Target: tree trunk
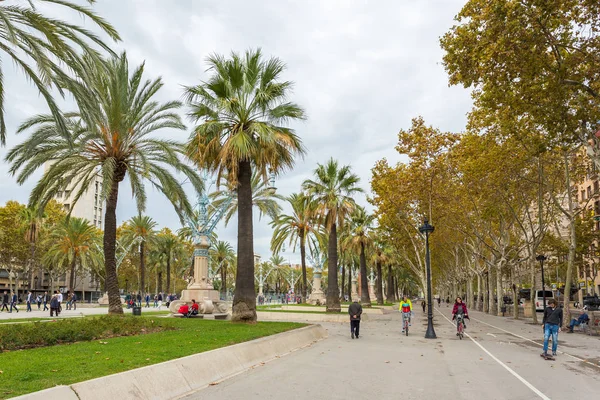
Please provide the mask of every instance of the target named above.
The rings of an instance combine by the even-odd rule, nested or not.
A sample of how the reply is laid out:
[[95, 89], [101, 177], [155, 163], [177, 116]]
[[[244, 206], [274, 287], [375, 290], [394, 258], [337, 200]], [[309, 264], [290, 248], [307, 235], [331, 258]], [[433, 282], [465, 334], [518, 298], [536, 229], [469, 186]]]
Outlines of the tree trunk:
[[348, 266], [348, 274], [347, 293], [349, 302], [353, 302], [352, 293], [352, 282], [354, 275], [354, 262]]
[[305, 234], [303, 230], [299, 232], [300, 234], [300, 249], [301, 257], [302, 279], [302, 302], [307, 303], [307, 289], [308, 285], [307, 281], [306, 258], [305, 239]]
[[235, 291], [234, 295], [232, 321], [239, 322], [255, 323], [257, 319], [256, 308], [256, 297], [254, 281], [254, 254], [253, 245], [252, 194], [251, 180], [252, 170], [250, 161], [242, 161], [238, 163], [238, 180], [239, 184], [237, 196], [238, 200], [238, 219], [237, 270]]
[[477, 287], [475, 305], [477, 311], [481, 311], [481, 276], [478, 272], [477, 277]]
[[144, 296], [145, 290], [145, 243], [146, 242], [142, 241], [139, 246], [140, 260], [140, 278], [139, 293], [143, 296]]
[[170, 251], [167, 258], [166, 267], [166, 289], [167, 293], [170, 289], [171, 279], [171, 255]]
[[160, 293], [162, 293], [162, 271], [159, 271], [157, 274], [157, 294]]
[[388, 264], [387, 279], [386, 302], [391, 303], [395, 302], [394, 301], [393, 294], [392, 271], [392, 266]]
[[68, 291], [73, 291], [74, 289], [75, 284], [75, 280], [76, 260], [77, 262], [75, 255], [74, 255], [72, 260], [71, 263], [70, 268], [69, 287]]
[[376, 265], [377, 275], [376, 280], [376, 290], [377, 304], [379, 305], [383, 305], [384, 303], [383, 297], [382, 278], [383, 278], [382, 273], [382, 266], [380, 261], [377, 261]]
[[364, 243], [361, 242], [360, 258], [360, 262], [361, 294], [361, 303], [363, 307], [371, 307], [371, 302], [368, 285], [369, 286], [367, 275], [366, 257]]
[[341, 281], [341, 286], [339, 286], [343, 289], [339, 292], [341, 293], [340, 297], [340, 301], [343, 301], [344, 292], [345, 284], [345, 272], [346, 268], [345, 267], [345, 263], [342, 264]]
[[[565, 176], [568, 198], [570, 238], [568, 258], [568, 262], [565, 280], [563, 310], [565, 314], [563, 320], [564, 321], [563, 326], [567, 326], [570, 322], [571, 318], [570, 307], [570, 295], [573, 271], [573, 267], [575, 260], [577, 242], [577, 238], [575, 222], [575, 218], [576, 218], [574, 209], [573, 198], [570, 191], [571, 186], [568, 155], [565, 151], [564, 155], [565, 165]], [[558, 280], [557, 282], [557, 289], [558, 287]]]
[[400, 299], [399, 286], [397, 277], [395, 277], [393, 278], [394, 284], [394, 299], [395, 301], [399, 301]]
[[498, 263], [497, 265], [496, 272], [496, 294], [497, 300], [496, 315], [500, 316], [502, 315], [501, 308], [503, 304], [502, 282], [502, 273], [501, 271], [502, 263]]
[[328, 247], [328, 283], [326, 299], [326, 312], [341, 312], [340, 298], [340, 292], [338, 284], [338, 278], [337, 267], [338, 263], [337, 242], [337, 227], [335, 221], [333, 221], [330, 228]]
[[105, 265], [105, 283], [109, 301], [109, 314], [123, 314], [123, 310], [119, 292], [116, 268], [116, 231], [117, 227], [116, 210], [118, 198], [119, 182], [119, 178], [124, 179], [124, 172], [122, 173], [123, 177], [119, 176], [119, 172], [115, 171], [116, 176], [111, 183], [111, 189], [106, 204], [104, 234], [103, 238]]
[[483, 279], [483, 291], [482, 295], [483, 299], [483, 307], [482, 311], [485, 313], [489, 313], [489, 299], [488, 292], [489, 288], [488, 283], [488, 276], [487, 273], [485, 279]]
[[494, 293], [494, 288], [493, 271], [489, 265], [488, 266], [488, 286], [489, 304], [488, 313], [493, 315], [495, 314]]

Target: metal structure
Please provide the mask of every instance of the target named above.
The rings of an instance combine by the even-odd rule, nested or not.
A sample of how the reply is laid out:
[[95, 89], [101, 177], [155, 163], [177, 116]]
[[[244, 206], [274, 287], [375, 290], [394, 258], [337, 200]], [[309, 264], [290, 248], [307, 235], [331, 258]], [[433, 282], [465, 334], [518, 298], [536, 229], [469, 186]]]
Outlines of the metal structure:
[[420, 232], [425, 234], [426, 244], [426, 268], [427, 288], [427, 292], [428, 324], [426, 333], [424, 338], [433, 339], [437, 338], [434, 330], [433, 323], [433, 299], [432, 295], [431, 274], [430, 256], [429, 243], [429, 235], [434, 232], [434, 227], [430, 225], [426, 217], [423, 225], [418, 228]]

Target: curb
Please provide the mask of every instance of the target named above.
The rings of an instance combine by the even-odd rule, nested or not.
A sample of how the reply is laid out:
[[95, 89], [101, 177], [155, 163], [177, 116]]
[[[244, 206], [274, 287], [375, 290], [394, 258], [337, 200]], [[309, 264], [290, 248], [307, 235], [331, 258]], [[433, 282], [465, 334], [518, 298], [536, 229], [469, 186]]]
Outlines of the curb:
[[327, 331], [319, 324], [301, 328], [218, 349], [213, 350], [95, 379], [81, 382], [68, 386], [63, 385], [13, 398], [21, 400], [103, 400], [108, 398], [129, 399], [156, 399], [179, 398], [241, 373], [253, 367], [273, 360], [308, 346], [327, 337]]
[[[315, 323], [322, 322], [345, 323], [349, 323], [349, 315], [344, 313], [338, 314], [328, 314], [324, 312], [320, 313], [305, 313], [258, 311], [257, 316], [259, 321], [273, 321], [296, 322], [304, 322]], [[369, 319], [369, 315], [363, 313], [362, 320], [365, 321]]]

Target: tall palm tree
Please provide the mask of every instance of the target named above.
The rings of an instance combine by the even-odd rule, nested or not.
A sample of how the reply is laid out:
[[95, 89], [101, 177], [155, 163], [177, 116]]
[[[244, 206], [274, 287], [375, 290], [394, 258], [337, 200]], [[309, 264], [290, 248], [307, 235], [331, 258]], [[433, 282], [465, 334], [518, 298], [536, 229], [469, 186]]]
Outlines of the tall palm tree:
[[30, 137], [9, 152], [6, 159], [12, 163], [10, 172], [17, 175], [17, 183], [22, 184], [41, 166], [46, 165], [47, 169], [30, 194], [30, 203], [44, 206], [57, 192], [70, 183], [77, 189], [73, 204], [80, 198], [99, 174], [103, 180], [101, 195], [106, 202], [104, 228], [105, 283], [109, 298], [109, 313], [123, 313], [119, 294], [116, 269], [116, 210], [120, 184], [128, 175], [139, 213], [144, 212], [146, 200], [145, 180], [147, 180], [170, 200], [179, 214], [192, 212], [185, 192], [168, 167], [185, 174], [198, 192], [202, 190], [202, 182], [196, 173], [179, 158], [184, 154], [183, 146], [174, 141], [155, 138], [151, 134], [164, 128], [182, 129], [186, 128], [175, 110], [181, 105], [177, 100], [161, 104], [153, 98], [163, 85], [161, 79], [142, 81], [144, 65], [137, 67], [130, 76], [127, 58], [125, 53], [100, 65], [89, 63], [86, 68], [86, 90], [73, 91], [82, 96], [75, 96], [80, 112], [67, 114], [68, 133], [63, 133], [51, 116], [36, 116], [22, 124], [18, 132], [32, 130]]
[[69, 289], [74, 291], [76, 272], [76, 268], [79, 264], [84, 270], [96, 269], [103, 261], [102, 254], [99, 249], [100, 238], [100, 234], [97, 228], [92, 225], [88, 220], [75, 217], [70, 218], [66, 218], [60, 223], [55, 226], [46, 240], [49, 246], [48, 250], [43, 259], [45, 263], [50, 264], [59, 270], [69, 269], [70, 273], [69, 284]]
[[328, 256], [328, 270], [327, 311], [337, 312], [341, 310], [339, 298], [339, 292], [337, 274], [338, 258], [337, 245], [338, 247], [337, 227], [343, 225], [346, 217], [354, 210], [356, 204], [352, 196], [363, 191], [357, 185], [360, 180], [358, 176], [352, 173], [350, 166], [339, 166], [338, 162], [332, 158], [325, 164], [319, 164], [314, 172], [315, 179], [304, 181], [303, 188], [319, 205], [319, 213], [323, 223], [329, 231]]
[[[284, 198], [276, 194], [268, 182], [255, 170], [252, 175], [251, 183], [252, 195], [252, 203], [259, 211], [259, 218], [266, 214], [272, 219], [276, 218], [281, 211], [281, 207], [277, 201]], [[225, 212], [224, 222], [226, 226], [238, 210], [238, 203], [236, 187], [231, 183], [234, 178], [226, 176], [225, 179], [226, 185], [226, 189], [222, 190], [218, 190], [210, 194], [212, 201], [211, 206], [213, 210], [219, 209], [230, 201]]]
[[221, 281], [221, 285], [220, 289], [222, 298], [226, 300], [227, 292], [227, 273], [229, 268], [235, 260], [235, 254], [232, 245], [225, 241], [218, 241], [209, 251], [212, 261], [217, 267], [214, 273], [220, 273]]
[[[165, 229], [157, 235], [155, 242], [155, 250], [162, 259], [165, 266], [166, 278], [166, 291], [169, 291], [171, 286], [171, 280], [172, 276], [171, 271], [175, 257], [183, 251], [183, 245], [179, 237], [175, 235], [168, 229]], [[159, 273], [159, 282], [162, 282], [162, 278]]]
[[[67, 125], [50, 92], [52, 86], [63, 88], [62, 80], [70, 79], [60, 64], [65, 64], [77, 74], [80, 69], [78, 64], [80, 51], [96, 57], [95, 52], [90, 44], [98, 45], [105, 50], [111, 52], [110, 48], [93, 32], [85, 28], [41, 14], [37, 9], [33, 1], [22, 1], [18, 4], [0, 5], [0, 51], [12, 61], [36, 87], [47, 103], [52, 114], [63, 129]], [[58, 10], [70, 10], [88, 18], [113, 40], [120, 40], [119, 35], [113, 27], [89, 8], [68, 0], [40, 0], [38, 1], [57, 6]], [[2, 65], [10, 64], [0, 59], [0, 144], [5, 146], [6, 130], [4, 115], [4, 104], [5, 94], [2, 79], [4, 75]], [[91, 5], [96, 0], [87, 0]]]
[[237, 255], [238, 259], [232, 321], [256, 322], [256, 297], [254, 281], [254, 274], [252, 174], [254, 170], [266, 180], [268, 172], [278, 174], [294, 165], [294, 156], [304, 154], [304, 149], [300, 139], [293, 130], [285, 126], [286, 122], [304, 118], [304, 111], [297, 105], [286, 100], [292, 86], [292, 82], [280, 80], [285, 65], [277, 58], [263, 60], [261, 50], [249, 50], [243, 55], [232, 53], [229, 59], [214, 54], [208, 58], [210, 76], [207, 82], [185, 89], [190, 110], [189, 115], [196, 122], [201, 122], [195, 129], [188, 144], [188, 155], [201, 168], [217, 173], [217, 181], [227, 174], [233, 187], [237, 188], [238, 216], [238, 242]]
[[383, 292], [383, 274], [382, 267], [390, 262], [391, 258], [390, 255], [391, 251], [384, 241], [380, 233], [374, 233], [372, 240], [374, 244], [374, 250], [372, 256], [372, 260], [376, 267], [376, 285], [375, 289], [377, 301], [378, 305], [384, 305]]
[[[29, 289], [33, 289], [33, 273], [35, 258], [36, 246], [40, 233], [42, 229], [45, 217], [44, 213], [39, 211], [36, 207], [28, 207], [20, 211], [20, 218], [22, 223], [23, 223], [25, 231], [24, 239], [29, 245], [29, 250], [30, 250], [28, 271], [29, 281]], [[39, 282], [41, 285], [41, 278]]]
[[156, 238], [156, 233], [155, 229], [157, 224], [151, 217], [138, 215], [131, 218], [123, 227], [123, 240], [127, 247], [132, 244], [139, 243], [138, 248], [140, 260], [140, 283], [139, 292], [142, 293], [146, 292], [145, 283], [145, 277], [146, 273], [145, 262], [147, 246], [153, 244]]
[[350, 235], [348, 239], [350, 244], [357, 252], [359, 256], [361, 296], [361, 303], [367, 307], [371, 307], [371, 302], [368, 287], [368, 283], [366, 259], [366, 248], [372, 244], [370, 234], [376, 216], [367, 213], [363, 207], [357, 206], [350, 215]]
[[289, 241], [289, 246], [293, 248], [299, 243], [301, 257], [302, 277], [302, 287], [301, 292], [303, 301], [307, 300], [307, 283], [306, 260], [306, 245], [310, 235], [317, 235], [318, 229], [315, 220], [317, 207], [317, 203], [304, 194], [294, 193], [286, 199], [292, 207], [292, 213], [288, 215], [286, 214], [280, 214], [270, 223], [274, 230], [271, 242], [271, 251], [277, 254], [281, 251], [285, 241]]

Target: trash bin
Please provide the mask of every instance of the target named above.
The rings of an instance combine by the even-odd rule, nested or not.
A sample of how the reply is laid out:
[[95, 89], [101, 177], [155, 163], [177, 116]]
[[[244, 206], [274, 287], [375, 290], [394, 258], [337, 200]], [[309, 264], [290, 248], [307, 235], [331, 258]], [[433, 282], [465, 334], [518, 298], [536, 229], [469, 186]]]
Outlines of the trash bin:
[[142, 308], [138, 306], [134, 306], [133, 309], [133, 315], [136, 316], [141, 316], [141, 314]]

